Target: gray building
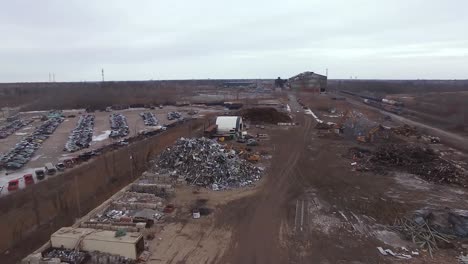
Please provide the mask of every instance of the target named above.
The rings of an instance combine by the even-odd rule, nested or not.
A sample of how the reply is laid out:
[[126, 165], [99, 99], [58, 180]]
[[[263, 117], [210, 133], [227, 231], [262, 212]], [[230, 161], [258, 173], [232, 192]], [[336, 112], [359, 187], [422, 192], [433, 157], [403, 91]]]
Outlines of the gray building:
[[291, 89], [294, 90], [308, 91], [320, 93], [318, 92], [325, 92], [327, 87], [327, 76], [322, 75], [314, 73], [315, 72], [304, 72], [297, 75], [290, 78], [289, 78], [288, 82]]

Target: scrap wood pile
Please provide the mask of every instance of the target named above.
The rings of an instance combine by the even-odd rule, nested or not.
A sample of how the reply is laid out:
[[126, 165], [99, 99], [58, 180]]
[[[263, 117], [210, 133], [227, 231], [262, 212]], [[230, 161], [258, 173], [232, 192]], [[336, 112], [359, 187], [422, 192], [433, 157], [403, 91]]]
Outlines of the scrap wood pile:
[[242, 110], [237, 113], [243, 117], [243, 118], [252, 122], [262, 122], [274, 124], [287, 122], [291, 122], [291, 117], [287, 114], [283, 112], [281, 112], [274, 108], [270, 107], [265, 107], [267, 108], [251, 108]]
[[355, 160], [359, 160], [357, 165], [357, 169], [363, 171], [371, 170], [378, 171], [386, 171], [387, 168], [391, 167], [405, 171], [420, 176], [429, 181], [439, 183], [450, 183], [460, 185], [465, 187], [468, 185], [466, 171], [446, 160], [442, 158], [430, 148], [422, 147], [418, 145], [408, 144], [386, 144], [381, 146], [375, 151], [365, 150], [356, 148], [350, 149], [352, 155]]
[[454, 240], [459, 239], [464, 240], [468, 238], [468, 211], [448, 208], [442, 209], [425, 209], [416, 211], [412, 216], [399, 219], [397, 219], [391, 228], [396, 231], [400, 232], [406, 239], [410, 240], [421, 248], [427, 249], [432, 256], [433, 251], [439, 248], [445, 248], [453, 244]]
[[228, 150], [214, 140], [203, 138], [190, 139], [180, 138], [173, 146], [167, 149], [161, 154], [157, 163], [158, 168], [164, 170], [172, 175], [180, 177], [184, 177], [189, 184], [202, 186], [211, 188], [215, 190], [239, 187], [251, 184], [256, 181], [261, 177], [261, 169], [252, 165], [252, 164], [241, 158], [235, 150]]

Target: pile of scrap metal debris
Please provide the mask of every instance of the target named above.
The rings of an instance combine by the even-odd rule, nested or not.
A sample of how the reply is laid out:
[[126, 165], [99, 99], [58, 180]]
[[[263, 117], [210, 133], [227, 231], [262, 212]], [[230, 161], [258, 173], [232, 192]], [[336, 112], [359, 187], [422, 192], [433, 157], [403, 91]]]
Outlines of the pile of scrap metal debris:
[[110, 118], [111, 132], [109, 136], [112, 138], [120, 137], [124, 137], [128, 135], [129, 133], [129, 129], [125, 115], [119, 114], [114, 113], [110, 115]]
[[412, 127], [406, 124], [403, 125], [398, 127], [396, 127], [391, 129], [392, 132], [397, 135], [401, 135], [407, 137], [409, 137], [414, 136], [423, 140], [429, 143], [433, 143], [436, 144], [441, 142], [440, 138], [438, 137], [428, 135], [424, 135], [420, 133], [416, 127]]
[[468, 211], [447, 208], [443, 209], [426, 209], [428, 208], [416, 211], [413, 215], [396, 220], [391, 228], [401, 233], [406, 239], [410, 240], [421, 248], [427, 249], [432, 256], [433, 251], [441, 247], [446, 248], [456, 239], [468, 239]]
[[85, 252], [76, 250], [61, 248], [50, 248], [52, 249], [46, 251], [42, 254], [44, 258], [58, 259], [61, 261], [57, 263], [65, 262], [68, 263], [73, 263], [77, 264], [84, 263], [88, 258], [89, 260], [89, 254]]
[[26, 126], [32, 122], [34, 121], [31, 119], [24, 120], [22, 119], [17, 119], [10, 122], [9, 122], [3, 126], [0, 127], [0, 139], [6, 138], [7, 137], [15, 132], [21, 128]]
[[224, 146], [211, 139], [203, 138], [190, 139], [180, 138], [175, 145], [167, 149], [161, 154], [157, 163], [158, 168], [166, 171], [172, 175], [184, 177], [189, 184], [202, 186], [211, 188], [215, 190], [239, 187], [251, 184], [255, 181], [259, 180], [261, 176], [261, 169], [254, 166], [245, 160], [239, 157], [235, 150], [226, 150]]
[[407, 137], [412, 136], [420, 136], [420, 134], [416, 127], [412, 127], [406, 124], [403, 125], [398, 127], [392, 128], [392, 132], [398, 135], [402, 135]]
[[136, 260], [131, 259], [124, 257], [96, 251], [90, 252], [81, 251], [73, 249], [59, 248], [51, 248], [42, 253], [42, 256], [33, 256], [29, 259], [30, 263], [62, 263], [81, 264], [85, 263], [90, 264], [102, 264], [106, 263], [119, 264], [132, 264], [136, 263]]
[[94, 123], [95, 116], [88, 114], [86, 115], [81, 115], [79, 119], [75, 128], [71, 132], [69, 136], [68, 140], [65, 145], [64, 150], [70, 152], [74, 152], [79, 150], [85, 148], [89, 147], [89, 145], [92, 139]]
[[149, 112], [143, 112], [139, 114], [143, 119], [145, 125], [148, 126], [154, 126], [158, 125], [158, 121], [156, 117], [155, 117], [153, 113]]
[[432, 149], [428, 147], [423, 147], [416, 144], [384, 144], [374, 151], [358, 148], [354, 148], [350, 149], [352, 157], [357, 161], [357, 169], [363, 171], [368, 170], [383, 171], [387, 171], [389, 167], [408, 172], [419, 176], [429, 181], [439, 183], [448, 183], [460, 185], [466, 187], [468, 186], [468, 177], [467, 173], [464, 169], [450, 161], [443, 158]]
[[167, 114], [167, 119], [170, 120], [175, 120], [180, 119], [182, 118], [182, 114], [178, 112], [170, 112], [168, 113]]
[[25, 137], [18, 143], [11, 150], [0, 157], [0, 162], [5, 168], [10, 169], [18, 169], [25, 165], [32, 157], [34, 153], [47, 138], [53, 133], [60, 123], [62, 123], [64, 119], [61, 117], [57, 117], [55, 118], [51, 118], [46, 120], [43, 124], [36, 128], [32, 134]]

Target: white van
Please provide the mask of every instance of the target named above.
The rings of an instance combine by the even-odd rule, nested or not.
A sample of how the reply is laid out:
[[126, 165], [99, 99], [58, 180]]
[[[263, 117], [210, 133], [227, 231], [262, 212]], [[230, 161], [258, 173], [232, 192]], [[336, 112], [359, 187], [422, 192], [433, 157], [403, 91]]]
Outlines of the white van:
[[56, 167], [51, 163], [46, 163], [45, 166], [45, 170], [47, 174], [52, 175], [56, 173]]

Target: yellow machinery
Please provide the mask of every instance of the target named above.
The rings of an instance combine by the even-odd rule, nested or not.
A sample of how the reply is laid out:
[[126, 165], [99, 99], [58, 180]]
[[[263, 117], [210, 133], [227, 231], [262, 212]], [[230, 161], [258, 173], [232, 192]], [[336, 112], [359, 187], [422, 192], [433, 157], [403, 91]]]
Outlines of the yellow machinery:
[[357, 137], [357, 141], [365, 143], [372, 142], [374, 141], [374, 135], [379, 131], [385, 129], [381, 126], [383, 125], [379, 125], [377, 126], [376, 126], [370, 130], [369, 131], [366, 135]]

